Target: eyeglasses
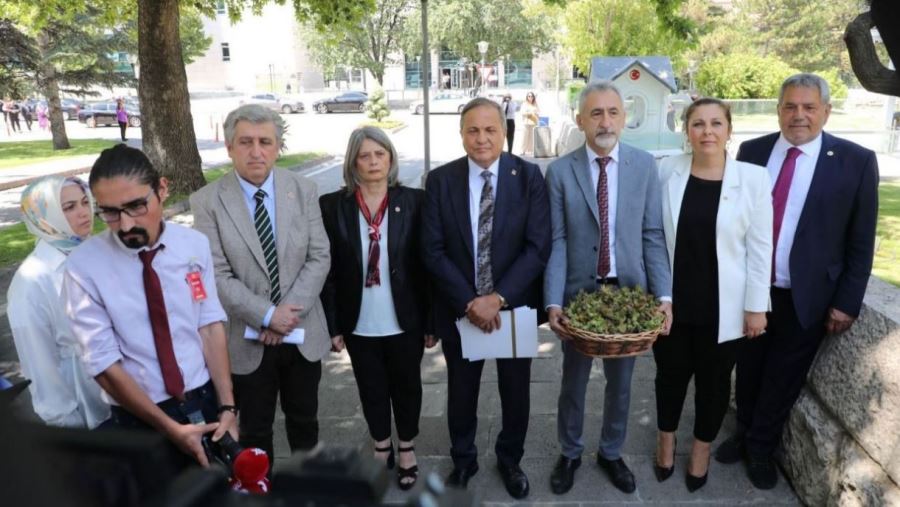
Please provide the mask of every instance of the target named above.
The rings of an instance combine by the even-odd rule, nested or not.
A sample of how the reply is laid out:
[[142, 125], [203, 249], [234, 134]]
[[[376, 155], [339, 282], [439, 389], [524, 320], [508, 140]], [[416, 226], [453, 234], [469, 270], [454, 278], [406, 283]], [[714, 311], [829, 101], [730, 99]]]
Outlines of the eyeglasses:
[[151, 196], [155, 192], [152, 188], [149, 193], [144, 198], [133, 201], [123, 208], [102, 207], [94, 214], [101, 220], [107, 224], [117, 222], [121, 219], [121, 213], [124, 213], [130, 217], [139, 217], [148, 213], [148, 203]]

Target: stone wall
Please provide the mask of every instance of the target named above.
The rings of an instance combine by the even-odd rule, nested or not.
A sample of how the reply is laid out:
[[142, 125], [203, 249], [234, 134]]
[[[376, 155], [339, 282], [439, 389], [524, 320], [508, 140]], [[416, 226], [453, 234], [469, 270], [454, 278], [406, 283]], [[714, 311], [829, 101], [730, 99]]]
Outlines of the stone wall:
[[867, 506], [900, 505], [900, 371], [900, 289], [873, 277], [869, 283], [862, 313], [850, 331], [840, 336], [826, 338], [818, 354], [805, 387], [784, 430], [782, 465], [797, 493], [806, 504], [816, 506]]

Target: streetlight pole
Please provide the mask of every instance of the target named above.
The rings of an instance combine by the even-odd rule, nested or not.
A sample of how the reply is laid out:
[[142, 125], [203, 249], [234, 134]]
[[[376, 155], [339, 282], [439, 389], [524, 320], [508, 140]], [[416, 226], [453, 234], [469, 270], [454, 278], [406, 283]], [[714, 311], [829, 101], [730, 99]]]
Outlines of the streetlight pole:
[[485, 95], [485, 63], [486, 53], [490, 44], [486, 41], [481, 41], [477, 43], [478, 50], [481, 54], [481, 89], [482, 91], [481, 96]]
[[427, 19], [427, 0], [421, 0], [421, 23], [423, 40], [422, 43], [422, 57], [423, 65], [420, 69], [422, 73], [423, 107], [424, 137], [424, 167], [421, 185], [424, 189], [426, 180], [430, 167], [430, 128], [429, 105], [428, 93], [430, 85], [430, 79], [429, 75], [430, 67], [430, 53], [428, 40]]

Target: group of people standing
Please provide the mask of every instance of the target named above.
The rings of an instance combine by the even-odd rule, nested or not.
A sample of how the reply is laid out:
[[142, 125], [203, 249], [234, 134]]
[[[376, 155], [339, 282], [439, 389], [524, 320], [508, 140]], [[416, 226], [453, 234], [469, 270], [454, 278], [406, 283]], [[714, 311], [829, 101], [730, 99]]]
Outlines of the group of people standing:
[[[827, 83], [816, 75], [801, 74], [784, 81], [777, 108], [781, 132], [743, 143], [736, 161], [726, 153], [733, 126], [728, 105], [715, 98], [698, 99], [686, 110], [684, 127], [692, 152], [656, 162], [651, 154], [620, 141], [627, 117], [620, 91], [610, 82], [589, 83], [581, 93], [577, 120], [586, 144], [552, 163], [544, 178], [538, 166], [503, 151], [509, 110], [486, 98], [472, 99], [461, 112], [460, 131], [465, 155], [430, 172], [423, 191], [399, 185], [397, 152], [384, 132], [368, 126], [352, 132], [343, 163], [344, 188], [319, 197], [312, 181], [276, 167], [285, 125], [278, 114], [253, 104], [232, 111], [224, 123], [226, 146], [235, 170], [191, 196], [195, 231], [161, 219], [169, 186], [141, 151], [121, 145], [103, 151], [92, 169], [89, 183], [52, 177], [30, 185], [23, 195], [26, 224], [41, 241], [12, 280], [8, 312], [24, 372], [31, 380], [36, 412], [51, 425], [147, 428], [163, 433], [191, 460], [206, 464], [199, 437], [211, 431], [215, 441], [226, 432], [272, 455], [273, 423], [279, 398], [291, 450], [309, 449], [319, 441], [318, 398], [322, 359], [330, 352], [348, 349], [375, 457], [397, 471], [397, 486], [409, 490], [419, 477], [415, 446], [422, 403], [420, 364], [424, 349], [440, 342], [447, 365], [447, 417], [453, 466], [446, 483], [463, 488], [478, 471], [477, 410], [483, 362], [463, 358], [457, 321], [464, 318], [488, 334], [501, 326], [501, 309], [528, 306], [542, 310], [562, 344], [563, 360], [557, 417], [560, 454], [549, 481], [557, 495], [569, 491], [582, 460], [586, 389], [594, 359], [576, 351], [565, 328], [565, 305], [575, 294], [604, 286], [641, 287], [656, 296], [665, 319], [663, 334], [654, 345], [658, 434], [654, 469], [659, 482], [673, 475], [676, 432], [690, 379], [694, 378], [696, 415], [685, 483], [691, 492], [706, 484], [711, 449], [727, 409], [732, 368], [737, 364], [738, 431], [714, 453], [720, 462], [748, 461], [748, 477], [757, 488], [773, 488], [777, 477], [771, 455], [823, 336], [846, 331], [858, 314], [872, 262], [877, 201], [877, 166], [873, 152], [823, 132], [830, 110]], [[496, 466], [511, 497], [527, 497], [530, 480], [520, 466], [529, 420], [531, 358], [496, 359], [502, 418], [495, 444]], [[613, 485], [628, 494], [636, 489], [634, 476], [621, 456], [627, 431], [634, 357], [602, 359], [606, 382], [596, 463]], [[92, 209], [109, 229], [89, 239]]]
[[8, 130], [12, 132], [23, 132], [20, 119], [25, 122], [26, 127], [29, 133], [32, 129], [35, 113], [38, 117], [39, 126], [43, 131], [48, 127], [46, 106], [38, 103], [36, 112], [27, 101], [16, 101], [7, 96], [0, 104], [4, 117], [4, 122]]

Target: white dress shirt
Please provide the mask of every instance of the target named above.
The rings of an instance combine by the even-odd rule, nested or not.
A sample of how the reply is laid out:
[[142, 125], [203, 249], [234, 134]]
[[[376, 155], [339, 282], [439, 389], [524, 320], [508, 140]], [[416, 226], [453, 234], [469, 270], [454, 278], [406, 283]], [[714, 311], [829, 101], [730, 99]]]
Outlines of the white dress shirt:
[[[606, 165], [608, 206], [610, 271], [606, 278], [612, 278], [617, 276], [616, 265], [616, 229], [618, 182], [619, 144], [617, 143], [608, 155], [611, 159]], [[591, 176], [592, 186], [594, 190], [594, 197], [596, 200], [596, 191], [599, 181], [600, 164], [596, 159], [601, 155], [596, 154], [586, 143], [585, 148]]]
[[[815, 139], [806, 144], [797, 147], [802, 152], [796, 160], [794, 172], [775, 252], [775, 286], [788, 289], [791, 287], [789, 258], [796, 230], [807, 197], [822, 144], [822, 137], [821, 133]], [[766, 166], [769, 172], [773, 190], [788, 150], [793, 145], [780, 135], [773, 148]]]
[[109, 417], [109, 405], [102, 400], [100, 387], [84, 368], [68, 318], [63, 310], [61, 291], [66, 255], [46, 242], [39, 240], [34, 251], [30, 254], [15, 273], [7, 294], [7, 313], [23, 375], [32, 381], [29, 388], [35, 413], [49, 425], [71, 427], [94, 428]]
[[362, 294], [360, 310], [354, 334], [360, 336], [376, 337], [397, 335], [403, 333], [396, 315], [392, 292], [388, 251], [388, 215], [387, 210], [380, 225], [379, 259], [380, 284], [365, 288], [365, 278], [368, 268], [368, 254], [371, 242], [368, 232], [368, 224], [361, 210], [358, 214], [362, 252], [361, 252], [363, 280], [362, 285]]
[[[95, 377], [118, 362], [155, 404], [170, 398], [165, 389], [149, 316], [143, 280], [143, 264], [137, 253], [142, 250], [127, 248], [116, 235], [108, 230], [91, 238], [72, 252], [67, 263], [63, 289], [67, 313], [71, 319], [73, 332], [82, 347], [83, 358], [89, 374]], [[226, 315], [218, 299], [214, 272], [208, 240], [202, 233], [173, 223], [166, 223], [156, 245], [166, 245], [151, 262], [161, 282], [173, 346], [186, 391], [200, 387], [210, 380], [203, 353], [203, 342], [198, 330], [209, 324], [226, 320]], [[207, 297], [204, 301], [195, 301], [186, 279], [189, 272], [199, 271]]]
[[[480, 211], [481, 192], [484, 185], [484, 179], [481, 175], [485, 170], [470, 158], [468, 159], [469, 173], [469, 188], [470, 222], [472, 231], [473, 243], [473, 256], [474, 262], [475, 284], [477, 287], [478, 265], [478, 226]], [[491, 164], [487, 170], [491, 173], [492, 194], [496, 210], [496, 203], [497, 189], [499, 177], [499, 158]]]
[[517, 113], [519, 109], [518, 104], [515, 100], [510, 100], [503, 106], [505, 111], [505, 118], [508, 120], [515, 120]]

